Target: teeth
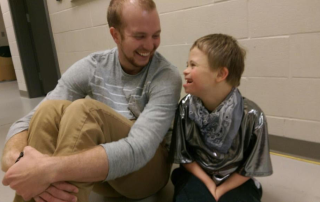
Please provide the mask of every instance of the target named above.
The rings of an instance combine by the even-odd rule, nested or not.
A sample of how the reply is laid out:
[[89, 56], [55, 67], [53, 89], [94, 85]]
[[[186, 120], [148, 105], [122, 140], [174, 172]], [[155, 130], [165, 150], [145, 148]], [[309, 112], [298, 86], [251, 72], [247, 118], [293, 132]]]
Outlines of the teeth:
[[187, 79], [186, 82], [188, 83], [192, 83], [192, 80]]
[[144, 53], [142, 53], [138, 52], [139, 55], [144, 56], [149, 56], [150, 54], [150, 52]]

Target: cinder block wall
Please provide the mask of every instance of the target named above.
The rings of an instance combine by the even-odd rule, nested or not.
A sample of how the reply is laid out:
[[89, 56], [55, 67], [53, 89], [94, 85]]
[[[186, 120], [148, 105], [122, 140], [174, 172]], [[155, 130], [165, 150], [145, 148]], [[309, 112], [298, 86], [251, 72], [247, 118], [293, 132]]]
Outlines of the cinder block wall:
[[[320, 1], [316, 0], [303, 1], [299, 0], [270, 0], [266, 1], [254, 0], [155, 0], [160, 14], [162, 27], [162, 41], [159, 50], [165, 57], [178, 67], [181, 73], [186, 65], [189, 49], [194, 40], [209, 33], [224, 33], [234, 36], [247, 51], [246, 68], [240, 87], [242, 94], [258, 103], [267, 115], [270, 134], [320, 143], [320, 46]], [[62, 73], [75, 62], [92, 52], [114, 47], [115, 45], [109, 33], [106, 18], [106, 10], [109, 4], [109, 0], [65, 0], [59, 1], [47, 0], [60, 68]]]
[[[9, 45], [8, 42], [6, 31], [6, 26], [5, 28], [4, 22], [3, 15], [0, 15], [0, 46], [7, 46]], [[4, 35], [3, 37], [1, 33], [2, 33], [3, 31]], [[2, 12], [1, 10], [1, 6], [0, 8], [0, 12]]]
[[22, 68], [19, 51], [18, 52], [17, 40], [16, 42], [15, 32], [13, 26], [12, 21], [8, 0], [0, 0], [0, 4], [3, 18], [7, 37], [12, 57], [13, 62], [18, 84], [19, 90], [27, 92], [27, 89], [23, 71]]

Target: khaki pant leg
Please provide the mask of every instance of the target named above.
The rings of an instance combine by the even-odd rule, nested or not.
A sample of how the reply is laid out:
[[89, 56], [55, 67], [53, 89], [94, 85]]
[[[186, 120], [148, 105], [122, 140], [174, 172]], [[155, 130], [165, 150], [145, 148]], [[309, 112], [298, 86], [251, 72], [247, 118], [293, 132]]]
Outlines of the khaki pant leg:
[[170, 176], [171, 168], [172, 164], [168, 163], [168, 152], [166, 148], [164, 142], [159, 146], [153, 158], [143, 167], [137, 171], [127, 175], [108, 182], [114, 189], [122, 195], [128, 198], [133, 199], [140, 199], [145, 198], [152, 195], [156, 193], [167, 184]]
[[[133, 123], [103, 103], [89, 99], [81, 99], [73, 102], [67, 109], [61, 121], [58, 139], [57, 147], [54, 155], [61, 156], [77, 153], [94, 147], [97, 145], [118, 140], [127, 137]], [[70, 182], [79, 188], [79, 193], [75, 195], [78, 197], [78, 201], [83, 202], [88, 201], [89, 195], [93, 187], [94, 183], [88, 183]], [[119, 194], [113, 189], [106, 187], [105, 192], [110, 194], [110, 196], [119, 196]]]
[[[49, 100], [44, 102], [40, 105], [35, 113], [32, 118], [29, 124], [28, 135], [28, 145], [33, 147], [43, 154], [52, 155], [55, 150], [58, 136], [60, 121], [63, 115], [65, 110], [71, 103], [70, 101], [60, 100]], [[14, 202], [24, 202], [23, 198], [17, 194], [14, 199]], [[35, 200], [30, 200], [33, 201]]]
[[[76, 153], [93, 147], [99, 144], [115, 141], [127, 137], [133, 123], [104, 104], [94, 100], [85, 99], [87, 100], [77, 100], [67, 107], [63, 107], [62, 114], [62, 119], [60, 116], [60, 125], [56, 126], [59, 119], [54, 119], [51, 130], [59, 132], [58, 136], [54, 135], [54, 137], [58, 137], [56, 148], [54, 155], [67, 155]], [[95, 183], [97, 188], [97, 192], [110, 197], [122, 195], [132, 199], [144, 198], [155, 193], [163, 187], [167, 182], [169, 178], [171, 165], [167, 163], [167, 152], [163, 145], [161, 145], [152, 159], [146, 166], [135, 172], [107, 183]], [[88, 201], [89, 194], [94, 184], [94, 183], [75, 183], [74, 184], [79, 187], [78, 201], [83, 202]], [[34, 131], [49, 129], [48, 124], [42, 124], [40, 120], [36, 125], [43, 128]], [[50, 145], [43, 148], [52, 148]], [[47, 134], [56, 134], [52, 132]], [[48, 137], [51, 143], [56, 141], [51, 141]], [[41, 141], [37, 142], [41, 145]], [[40, 134], [35, 132], [36, 135]], [[33, 140], [35, 138], [29, 138]], [[44, 112], [43, 114], [48, 114]]]

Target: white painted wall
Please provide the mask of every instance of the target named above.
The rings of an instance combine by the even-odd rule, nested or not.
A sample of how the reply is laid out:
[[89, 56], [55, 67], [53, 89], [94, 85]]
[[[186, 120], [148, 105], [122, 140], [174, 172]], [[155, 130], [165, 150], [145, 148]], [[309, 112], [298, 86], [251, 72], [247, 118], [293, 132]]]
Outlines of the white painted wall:
[[[181, 73], [185, 67], [190, 46], [197, 38], [210, 33], [224, 33], [236, 37], [247, 51], [246, 69], [242, 81], [240, 89], [243, 95], [258, 103], [268, 116], [269, 130], [271, 134], [320, 143], [320, 55], [320, 0], [270, 0], [266, 1], [254, 0], [155, 0], [159, 11], [162, 25], [162, 41], [159, 50], [165, 57], [178, 67]], [[61, 72], [63, 72], [75, 62], [92, 52], [114, 47], [115, 45], [109, 33], [106, 18], [106, 11], [110, 0], [64, 0], [60, 2], [52, 0], [47, 0]], [[9, 38], [9, 43], [16, 46], [15, 42]], [[12, 33], [12, 28], [6, 28]], [[1, 0], [1, 4], [7, 0]]]

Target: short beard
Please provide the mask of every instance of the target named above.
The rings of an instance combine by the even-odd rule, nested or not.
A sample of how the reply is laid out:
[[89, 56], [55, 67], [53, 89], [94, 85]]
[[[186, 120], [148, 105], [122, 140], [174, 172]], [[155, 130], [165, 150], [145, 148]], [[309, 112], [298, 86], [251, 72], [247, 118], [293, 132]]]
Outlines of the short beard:
[[124, 49], [122, 45], [122, 43], [119, 45], [121, 46], [121, 50], [119, 50], [123, 53], [122, 54], [129, 63], [134, 66], [138, 68], [142, 68], [145, 67], [150, 61], [150, 60], [153, 56], [152, 54], [149, 58], [149, 59], [148, 63], [144, 64], [146, 65], [141, 66], [139, 65], [135, 62], [133, 57], [131, 58], [126, 55], [123, 50]]

